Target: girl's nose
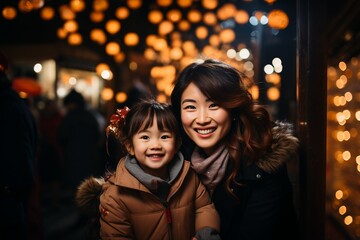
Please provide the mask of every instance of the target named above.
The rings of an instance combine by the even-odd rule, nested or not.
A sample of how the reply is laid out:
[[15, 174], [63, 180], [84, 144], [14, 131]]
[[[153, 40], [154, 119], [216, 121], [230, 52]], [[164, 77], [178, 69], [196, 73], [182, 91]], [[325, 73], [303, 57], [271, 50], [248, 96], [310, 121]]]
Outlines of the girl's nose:
[[150, 147], [150, 149], [161, 149], [162, 148], [160, 143], [159, 140], [155, 139], [153, 140], [152, 141]]

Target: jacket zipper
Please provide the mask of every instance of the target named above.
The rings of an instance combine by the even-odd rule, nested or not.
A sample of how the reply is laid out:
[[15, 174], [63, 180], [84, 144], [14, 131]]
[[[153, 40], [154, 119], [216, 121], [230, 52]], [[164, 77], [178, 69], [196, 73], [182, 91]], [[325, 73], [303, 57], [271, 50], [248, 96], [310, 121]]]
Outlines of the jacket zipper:
[[167, 227], [169, 235], [169, 240], [172, 240], [173, 239], [172, 234], [172, 230], [171, 226], [172, 222], [171, 212], [169, 206], [167, 202], [162, 202], [162, 204], [163, 204], [165, 208], [165, 212], [167, 223]]

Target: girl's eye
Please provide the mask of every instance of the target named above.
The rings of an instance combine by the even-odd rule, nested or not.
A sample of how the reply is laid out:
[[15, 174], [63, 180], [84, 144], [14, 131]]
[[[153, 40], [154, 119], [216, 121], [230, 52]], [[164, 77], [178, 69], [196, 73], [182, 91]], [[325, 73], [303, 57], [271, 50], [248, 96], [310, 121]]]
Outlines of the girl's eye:
[[141, 138], [140, 139], [148, 140], [150, 138], [148, 136], [144, 135], [139, 137]]
[[171, 138], [171, 137], [170, 133], [169, 135], [163, 135], [162, 134], [161, 139], [167, 139]]

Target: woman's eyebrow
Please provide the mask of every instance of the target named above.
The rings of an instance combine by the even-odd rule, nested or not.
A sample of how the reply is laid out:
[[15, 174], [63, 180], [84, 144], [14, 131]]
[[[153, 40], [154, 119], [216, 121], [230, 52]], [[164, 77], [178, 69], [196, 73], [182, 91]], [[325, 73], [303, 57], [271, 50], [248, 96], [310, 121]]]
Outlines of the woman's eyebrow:
[[184, 99], [182, 102], [182, 104], [189, 102], [191, 103], [196, 102], [195, 100], [191, 99]]

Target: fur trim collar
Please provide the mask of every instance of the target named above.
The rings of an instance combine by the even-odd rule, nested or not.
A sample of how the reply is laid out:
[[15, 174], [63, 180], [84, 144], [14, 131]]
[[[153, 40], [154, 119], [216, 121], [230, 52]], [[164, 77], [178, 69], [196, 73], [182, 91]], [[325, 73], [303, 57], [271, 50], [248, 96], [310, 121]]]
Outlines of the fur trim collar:
[[263, 156], [257, 163], [259, 168], [266, 172], [271, 173], [276, 171], [287, 162], [296, 156], [299, 144], [299, 140], [293, 135], [293, 125], [289, 123], [285, 122], [276, 121], [274, 126], [272, 130], [273, 134], [273, 142], [271, 147], [271, 151]]
[[98, 178], [90, 177], [86, 179], [79, 185], [75, 199], [78, 206], [80, 210], [90, 217], [97, 216], [99, 212], [100, 196], [103, 190], [102, 189], [105, 182], [106, 181], [102, 178]]

